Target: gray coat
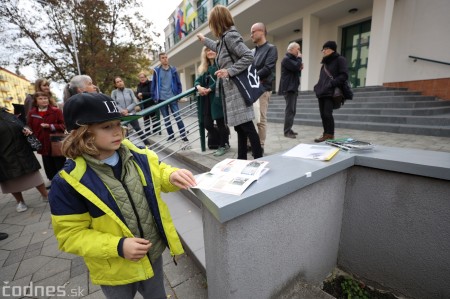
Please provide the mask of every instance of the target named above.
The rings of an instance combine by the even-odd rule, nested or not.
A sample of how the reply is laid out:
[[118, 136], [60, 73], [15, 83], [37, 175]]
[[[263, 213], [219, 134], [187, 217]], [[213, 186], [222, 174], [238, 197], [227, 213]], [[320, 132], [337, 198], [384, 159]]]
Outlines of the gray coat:
[[[226, 68], [231, 78], [236, 75], [247, 69], [250, 64], [252, 64], [254, 58], [251, 50], [244, 44], [243, 39], [239, 32], [238, 33], [233, 25], [229, 30], [225, 31], [220, 40], [216, 42], [206, 37], [204, 42], [205, 46], [215, 51], [218, 54], [216, 60], [220, 69]], [[227, 79], [222, 79], [224, 95], [222, 98], [226, 122], [230, 126], [236, 126], [245, 123], [254, 119], [254, 111], [252, 106], [247, 107], [237, 87], [233, 82], [234, 81]], [[223, 44], [224, 41], [231, 53], [228, 53], [227, 49]], [[235, 62], [233, 63], [230, 57], [231, 54]]]

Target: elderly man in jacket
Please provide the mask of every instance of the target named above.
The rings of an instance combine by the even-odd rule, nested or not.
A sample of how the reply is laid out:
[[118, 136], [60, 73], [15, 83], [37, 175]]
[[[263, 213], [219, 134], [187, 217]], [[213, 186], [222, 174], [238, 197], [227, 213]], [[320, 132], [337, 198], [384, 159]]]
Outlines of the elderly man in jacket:
[[302, 56], [300, 50], [300, 44], [293, 42], [288, 45], [287, 52], [281, 63], [281, 74], [279, 90], [279, 94], [284, 96], [286, 103], [284, 127], [284, 136], [288, 138], [296, 138], [297, 133], [292, 130], [293, 123], [296, 113], [296, 109], [298, 90], [300, 83], [300, 77], [303, 66], [302, 61]]

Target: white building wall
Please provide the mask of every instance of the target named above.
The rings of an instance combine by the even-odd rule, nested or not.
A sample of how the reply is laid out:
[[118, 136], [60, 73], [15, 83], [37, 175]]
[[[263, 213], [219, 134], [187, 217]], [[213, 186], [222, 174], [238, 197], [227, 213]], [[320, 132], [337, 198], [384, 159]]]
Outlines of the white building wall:
[[450, 11], [450, 1], [446, 0], [430, 0], [426, 1], [414, 0], [397, 0], [395, 4], [388, 55], [386, 63], [386, 68], [384, 76], [384, 82], [396, 82], [443, 78], [450, 78], [450, 66], [436, 63], [421, 61], [414, 62], [408, 55], [411, 55], [450, 63], [450, 19], [448, 15]]

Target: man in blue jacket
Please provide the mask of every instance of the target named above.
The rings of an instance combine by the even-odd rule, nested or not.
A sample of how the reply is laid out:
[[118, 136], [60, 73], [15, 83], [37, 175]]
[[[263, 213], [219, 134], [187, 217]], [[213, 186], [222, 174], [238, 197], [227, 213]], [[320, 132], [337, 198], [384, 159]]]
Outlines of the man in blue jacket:
[[[178, 72], [175, 67], [169, 65], [169, 59], [166, 53], [160, 53], [159, 56], [160, 66], [155, 68], [153, 75], [152, 86], [151, 91], [153, 99], [159, 102], [162, 102], [175, 96], [182, 92], [182, 88]], [[168, 141], [175, 140], [175, 138], [170, 119], [169, 111], [169, 107], [177, 123], [182, 140], [186, 142], [188, 141], [185, 130], [184, 124], [180, 116], [179, 109], [177, 101], [174, 101], [169, 104], [160, 108], [162, 114], [164, 118], [164, 122], [169, 136]]]

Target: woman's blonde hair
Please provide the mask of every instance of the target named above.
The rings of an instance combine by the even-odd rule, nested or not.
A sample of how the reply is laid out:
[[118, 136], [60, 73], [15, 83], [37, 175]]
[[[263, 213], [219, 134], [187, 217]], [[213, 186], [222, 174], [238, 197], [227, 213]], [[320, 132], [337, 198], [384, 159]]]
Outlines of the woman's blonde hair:
[[216, 37], [220, 38], [224, 32], [230, 28], [232, 26], [234, 26], [234, 20], [228, 8], [222, 5], [217, 5], [213, 7], [213, 8], [210, 12], [209, 17], [208, 15], [209, 22], [209, 26], [212, 32]]
[[[68, 136], [63, 140], [62, 145], [62, 153], [65, 157], [73, 159], [82, 155], [83, 154], [87, 154], [91, 156], [96, 156], [100, 154], [99, 150], [97, 148], [94, 143], [95, 137], [93, 133], [89, 131], [91, 125], [83, 125], [76, 129], [72, 130]], [[124, 138], [126, 129], [122, 127], [122, 139]]]
[[201, 74], [205, 73], [208, 69], [208, 68], [211, 64], [209, 58], [208, 60], [207, 54], [206, 54], [209, 49], [208, 47], [204, 46], [201, 51], [200, 60], [201, 58], [200, 64], [198, 68], [198, 73]]
[[[35, 89], [35, 92], [43, 92], [42, 88], [41, 90], [41, 85], [46, 85], [50, 86], [50, 82], [46, 79], [44, 78], [40, 78], [36, 80], [34, 85]], [[49, 101], [49, 105], [57, 107], [56, 99], [54, 95], [50, 92], [47, 94]], [[34, 106], [36, 106], [35, 104]]]

